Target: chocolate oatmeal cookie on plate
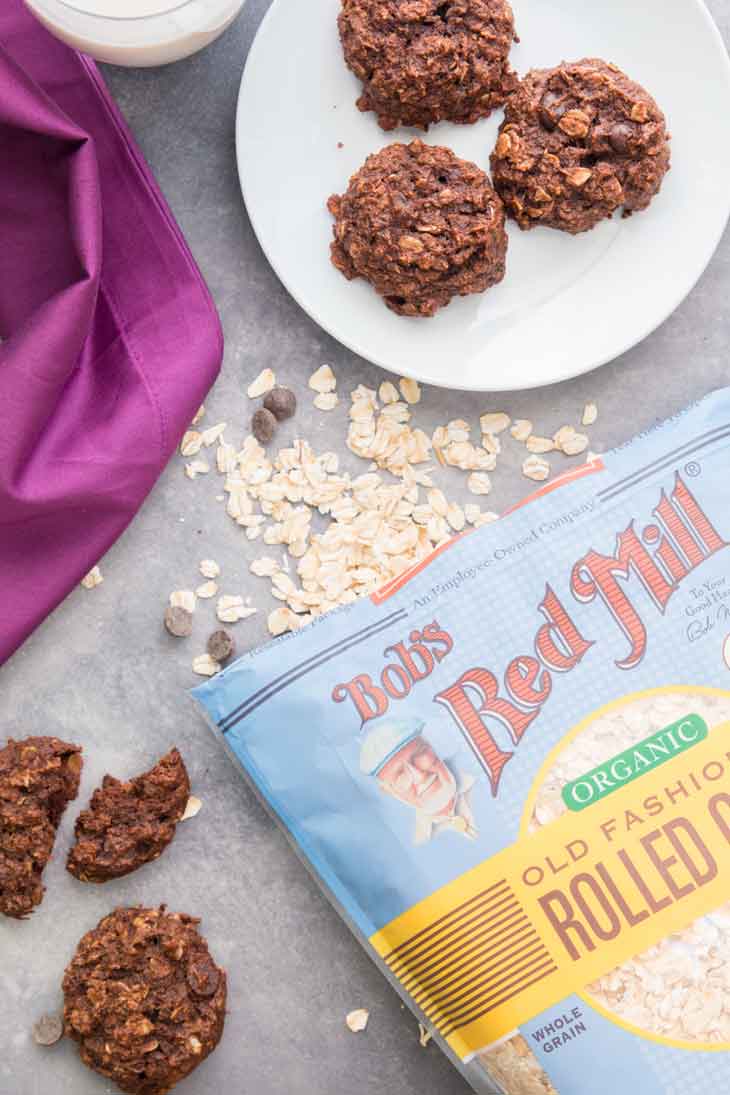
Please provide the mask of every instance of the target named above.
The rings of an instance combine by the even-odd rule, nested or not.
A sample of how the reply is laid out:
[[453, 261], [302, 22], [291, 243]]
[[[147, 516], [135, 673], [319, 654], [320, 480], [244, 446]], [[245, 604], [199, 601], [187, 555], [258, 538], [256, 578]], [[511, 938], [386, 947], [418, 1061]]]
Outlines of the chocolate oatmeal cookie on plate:
[[373, 111], [384, 131], [404, 126], [426, 129], [432, 124], [443, 120], [467, 124], [489, 116], [516, 87], [517, 79], [508, 59], [515, 36], [513, 12], [508, 0], [343, 0], [338, 23], [346, 63], [364, 86], [357, 105], [361, 111]]
[[539, 224], [577, 234], [588, 230], [621, 208], [625, 216], [647, 208], [659, 191], [670, 164], [670, 145], [664, 115], [650, 94], [612, 63], [591, 58], [549, 69], [530, 71], [508, 102], [491, 163], [494, 182], [510, 214], [524, 230]]
[[430, 317], [456, 297], [483, 292], [504, 278], [507, 246], [503, 205], [485, 173], [477, 166], [457, 158], [449, 149], [429, 146], [416, 139], [410, 145], [394, 144], [369, 157], [352, 179], [344, 195], [332, 195], [327, 205], [335, 220], [331, 257], [334, 265], [349, 280], [360, 277], [369, 282], [391, 310], [400, 315]]

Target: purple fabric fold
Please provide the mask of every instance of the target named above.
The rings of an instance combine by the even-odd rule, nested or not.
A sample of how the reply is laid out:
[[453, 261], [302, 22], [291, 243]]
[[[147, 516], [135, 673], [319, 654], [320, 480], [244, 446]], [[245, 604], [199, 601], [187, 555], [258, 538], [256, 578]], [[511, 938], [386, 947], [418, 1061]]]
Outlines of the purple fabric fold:
[[126, 527], [153, 486], [217, 374], [222, 356], [222, 331], [211, 297], [164, 199], [92, 61], [51, 38], [19, 0], [2, 0], [0, 7], [0, 563], [0, 665], [93, 566]]

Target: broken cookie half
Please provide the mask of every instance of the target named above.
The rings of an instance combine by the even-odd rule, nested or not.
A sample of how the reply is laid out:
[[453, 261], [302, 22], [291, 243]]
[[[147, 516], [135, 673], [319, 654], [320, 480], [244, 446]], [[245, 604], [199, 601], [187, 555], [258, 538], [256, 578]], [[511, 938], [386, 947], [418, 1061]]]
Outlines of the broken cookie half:
[[174, 838], [177, 824], [183, 817], [190, 793], [190, 783], [185, 765], [177, 749], [172, 749], [151, 770], [128, 781], [121, 781], [109, 775], [104, 777], [101, 787], [95, 790], [88, 808], [79, 815], [75, 827], [76, 843], [69, 854], [67, 868], [79, 881], [100, 883], [129, 874], [146, 863], [158, 858]]
[[81, 748], [52, 737], [32, 737], [19, 741], [10, 739], [0, 751], [0, 914], [19, 919], [27, 917], [42, 900], [44, 892], [42, 873], [52, 853], [57, 829], [66, 806], [77, 796], [82, 765]]

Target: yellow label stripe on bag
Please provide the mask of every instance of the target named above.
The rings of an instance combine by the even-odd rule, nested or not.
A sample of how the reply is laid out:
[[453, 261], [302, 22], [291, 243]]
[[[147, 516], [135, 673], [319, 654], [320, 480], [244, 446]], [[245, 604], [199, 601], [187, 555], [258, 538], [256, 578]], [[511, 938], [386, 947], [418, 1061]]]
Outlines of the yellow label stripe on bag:
[[656, 943], [730, 900], [730, 724], [724, 724], [696, 746], [580, 813], [566, 813], [553, 823], [520, 840], [419, 903], [370, 938], [372, 945], [461, 1059], [468, 1057]]

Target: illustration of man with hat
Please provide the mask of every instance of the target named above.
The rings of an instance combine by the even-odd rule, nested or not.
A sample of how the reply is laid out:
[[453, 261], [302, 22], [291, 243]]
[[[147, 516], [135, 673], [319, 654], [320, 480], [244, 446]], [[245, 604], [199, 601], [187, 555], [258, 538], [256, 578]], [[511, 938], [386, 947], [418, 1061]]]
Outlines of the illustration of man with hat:
[[382, 718], [367, 727], [360, 754], [360, 767], [362, 772], [377, 779], [382, 790], [416, 811], [415, 844], [423, 844], [439, 833], [451, 831], [473, 839], [478, 836], [469, 796], [475, 781], [473, 776], [456, 773], [439, 757], [423, 734], [425, 723], [419, 718]]

